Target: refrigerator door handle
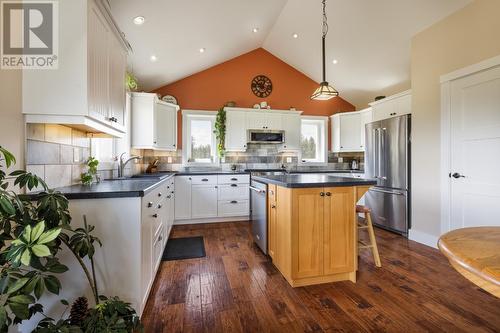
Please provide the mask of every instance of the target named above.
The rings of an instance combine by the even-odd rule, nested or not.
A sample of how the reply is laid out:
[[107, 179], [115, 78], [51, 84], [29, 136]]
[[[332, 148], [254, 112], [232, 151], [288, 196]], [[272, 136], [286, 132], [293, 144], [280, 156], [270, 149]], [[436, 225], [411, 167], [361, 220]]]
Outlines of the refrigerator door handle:
[[370, 188], [370, 191], [373, 191], [383, 193], [389, 194], [402, 195], [407, 195], [405, 194], [407, 193], [398, 191], [390, 190], [386, 190], [378, 188]]
[[380, 134], [381, 140], [381, 153], [379, 157], [379, 158], [381, 161], [380, 165], [384, 167], [382, 168], [381, 166], [380, 171], [380, 177], [378, 178], [385, 180], [387, 179], [386, 174], [386, 166], [384, 162], [383, 164], [381, 156], [383, 156], [384, 157], [384, 161], [385, 163], [385, 152], [387, 148], [386, 145], [386, 134], [387, 128], [383, 127], [385, 128], [382, 128]]
[[380, 179], [381, 177], [382, 157], [381, 159], [382, 151], [382, 139], [381, 130], [379, 127], [377, 130], [377, 147], [376, 152], [377, 162], [377, 167], [376, 178]]

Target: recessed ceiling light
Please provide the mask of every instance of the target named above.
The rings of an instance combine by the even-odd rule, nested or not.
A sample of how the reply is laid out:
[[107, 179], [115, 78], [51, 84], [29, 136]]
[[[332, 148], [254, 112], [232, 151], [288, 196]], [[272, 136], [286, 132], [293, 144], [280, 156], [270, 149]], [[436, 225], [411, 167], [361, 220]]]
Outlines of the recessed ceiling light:
[[259, 30], [259, 28], [255, 27], [255, 29], [254, 27], [252, 31], [255, 33], [257, 33]]
[[204, 53], [206, 49], [204, 48], [200, 48], [199, 51], [200, 53]]
[[296, 39], [298, 38], [298, 34], [296, 33], [295, 33], [291, 36]]
[[152, 62], [156, 62], [158, 59], [156, 55], [151, 55], [150, 59]]
[[338, 62], [337, 58], [336, 60], [335, 58], [332, 62], [334, 63], [332, 64], [337, 64]]
[[133, 19], [134, 24], [138, 25], [142, 25], [145, 21], [145, 18], [142, 16], [138, 16]]

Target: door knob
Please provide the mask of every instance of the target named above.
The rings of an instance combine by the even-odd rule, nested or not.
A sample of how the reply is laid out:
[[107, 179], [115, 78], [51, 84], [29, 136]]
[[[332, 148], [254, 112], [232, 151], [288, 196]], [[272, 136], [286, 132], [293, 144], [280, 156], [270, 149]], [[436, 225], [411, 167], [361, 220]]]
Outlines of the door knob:
[[465, 178], [465, 176], [460, 174], [461, 173], [454, 172], [456, 173], [451, 174], [451, 177], [458, 179], [459, 178]]

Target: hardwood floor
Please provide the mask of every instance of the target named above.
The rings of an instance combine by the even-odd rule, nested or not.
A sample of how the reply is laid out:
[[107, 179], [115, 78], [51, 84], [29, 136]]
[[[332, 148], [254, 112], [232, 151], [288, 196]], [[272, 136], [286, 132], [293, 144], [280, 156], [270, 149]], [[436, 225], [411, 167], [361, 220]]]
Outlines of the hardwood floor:
[[473, 285], [453, 269], [443, 255], [437, 250], [408, 240], [380, 229], [375, 229], [383, 268], [375, 268], [370, 251], [361, 252], [359, 261], [358, 282], [354, 284], [348, 281], [297, 288], [292, 288], [261, 252], [252, 244], [248, 222], [242, 222], [218, 224], [182, 226], [174, 227], [171, 237], [204, 236], [207, 258], [162, 262], [142, 319], [147, 333], [155, 332], [357, 332], [500, 332], [500, 300]]

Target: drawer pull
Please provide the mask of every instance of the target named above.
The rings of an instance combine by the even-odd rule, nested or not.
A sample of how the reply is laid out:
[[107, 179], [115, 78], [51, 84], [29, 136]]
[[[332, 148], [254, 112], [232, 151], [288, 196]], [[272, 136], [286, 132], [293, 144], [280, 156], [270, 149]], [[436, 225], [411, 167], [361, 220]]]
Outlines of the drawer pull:
[[231, 178], [231, 181], [237, 181], [239, 179], [235, 178]]
[[239, 185], [235, 184], [231, 184], [231, 187], [237, 187]]
[[206, 182], [210, 180], [206, 178], [204, 178], [203, 177], [202, 181]]
[[274, 205], [271, 205], [272, 210], [273, 209], [276, 208], [276, 205], [272, 204]]
[[148, 202], [147, 207], [150, 208], [154, 205], [153, 204], [152, 202]]
[[229, 202], [232, 204], [236, 204], [239, 203], [235, 200]]
[[162, 207], [162, 205], [160, 203], [158, 206], [158, 209], [161, 209]]
[[162, 195], [161, 191], [160, 193], [159, 191], [158, 196], [161, 197]]
[[158, 214], [153, 214], [152, 217], [154, 218], [158, 218]]

